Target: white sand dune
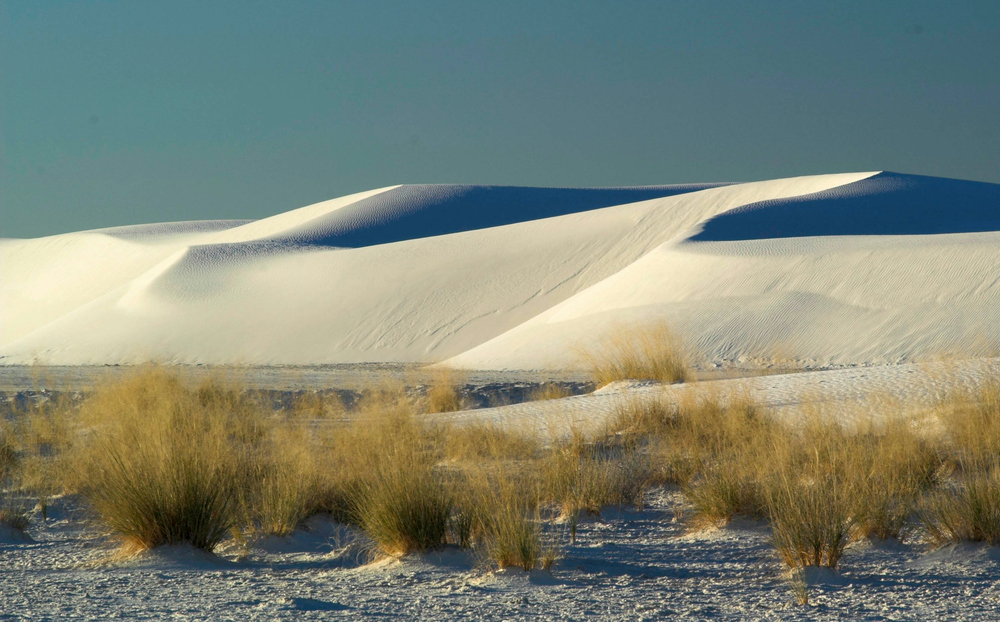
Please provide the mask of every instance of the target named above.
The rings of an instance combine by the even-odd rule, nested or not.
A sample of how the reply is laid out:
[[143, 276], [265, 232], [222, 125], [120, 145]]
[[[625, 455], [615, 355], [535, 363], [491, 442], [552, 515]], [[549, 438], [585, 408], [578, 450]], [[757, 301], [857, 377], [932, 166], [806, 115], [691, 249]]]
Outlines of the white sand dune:
[[530, 369], [573, 365], [576, 351], [619, 322], [662, 318], [672, 322], [710, 362], [773, 354], [825, 365], [900, 361], [975, 344], [987, 349], [1000, 341], [1000, 185], [881, 173], [856, 173], [747, 183], [605, 189], [559, 189], [474, 186], [395, 186], [339, 198], [256, 221], [215, 221], [122, 227], [25, 240], [0, 239], [0, 363], [111, 364], [154, 360], [184, 363], [307, 364], [365, 362], [446, 362], [463, 368]]

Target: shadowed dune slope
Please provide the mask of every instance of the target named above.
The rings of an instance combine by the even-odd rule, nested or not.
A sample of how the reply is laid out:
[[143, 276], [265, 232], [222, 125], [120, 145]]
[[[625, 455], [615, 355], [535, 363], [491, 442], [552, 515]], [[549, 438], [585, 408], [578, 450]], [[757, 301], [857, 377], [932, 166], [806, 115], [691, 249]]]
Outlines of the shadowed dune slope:
[[270, 241], [350, 248], [369, 246], [476, 230], [553, 217], [692, 192], [726, 184], [689, 184], [625, 188], [542, 188], [499, 186], [453, 185], [402, 185], [363, 199], [272, 237]]
[[1000, 185], [986, 183], [884, 172], [875, 176], [833, 189], [805, 196], [760, 202], [735, 209], [708, 220], [692, 241], [728, 241], [815, 236], [871, 235], [917, 235], [996, 231], [1000, 230]]

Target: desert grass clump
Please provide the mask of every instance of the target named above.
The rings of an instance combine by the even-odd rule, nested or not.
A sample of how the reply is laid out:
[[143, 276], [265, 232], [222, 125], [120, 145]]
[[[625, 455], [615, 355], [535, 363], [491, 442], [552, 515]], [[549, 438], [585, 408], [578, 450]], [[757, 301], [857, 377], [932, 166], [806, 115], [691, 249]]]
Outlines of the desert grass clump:
[[0, 528], [5, 529], [23, 534], [27, 529], [31, 523], [30, 512], [26, 505], [8, 500], [0, 500]]
[[106, 525], [122, 538], [127, 549], [142, 550], [162, 545], [186, 543], [210, 552], [237, 523], [238, 477], [242, 451], [255, 437], [255, 422], [236, 420], [235, 414], [246, 414], [246, 404], [237, 405], [235, 396], [209, 385], [196, 392], [188, 391], [177, 378], [154, 368], [127, 380], [101, 388], [83, 407], [82, 418], [90, 424], [90, 438], [81, 456], [85, 477], [82, 491]]
[[926, 496], [920, 508], [921, 519], [931, 541], [937, 544], [966, 540], [1000, 544], [1000, 378], [989, 372], [975, 390], [954, 393], [937, 405], [933, 413], [941, 428], [942, 438], [938, 441], [942, 461], [950, 470], [953, 476], [939, 490]]
[[601, 386], [620, 380], [649, 380], [667, 383], [682, 382], [691, 378], [692, 372], [687, 362], [682, 342], [666, 323], [660, 322], [652, 324], [628, 327], [619, 325], [601, 340], [595, 349], [582, 352], [584, 357], [589, 364], [594, 382]]
[[529, 470], [500, 471], [480, 469], [472, 473], [463, 502], [472, 513], [474, 529], [483, 543], [486, 559], [501, 569], [514, 567], [529, 571], [538, 567], [549, 569], [558, 557], [558, 548], [551, 544], [545, 545], [540, 500], [540, 482]]
[[913, 421], [906, 417], [889, 415], [885, 421], [867, 430], [858, 431], [853, 441], [852, 465], [856, 472], [854, 476], [858, 484], [857, 535], [871, 538], [904, 540], [912, 528], [910, 519], [922, 495], [936, 486], [940, 463], [940, 458], [932, 443], [918, 433]]
[[576, 531], [581, 516], [597, 516], [608, 506], [640, 506], [643, 494], [653, 475], [648, 456], [635, 443], [612, 438], [589, 439], [576, 431], [570, 439], [554, 445], [540, 463], [541, 492], [545, 501], [555, 505], [562, 519], [569, 527], [571, 541], [575, 541]]
[[656, 482], [678, 485], [695, 508], [694, 527], [724, 524], [737, 515], [759, 518], [765, 513], [760, 481], [766, 465], [762, 463], [762, 457], [767, 456], [774, 441], [784, 433], [783, 428], [768, 416], [749, 391], [737, 389], [727, 394], [696, 391], [690, 391], [673, 404], [662, 400], [649, 404], [642, 409], [634, 408], [629, 411], [636, 414], [634, 427], [645, 432], [652, 461], [656, 468], [652, 477]]
[[331, 511], [326, 481], [337, 476], [335, 472], [324, 471], [322, 448], [317, 445], [306, 422], [298, 419], [271, 422], [271, 429], [266, 439], [258, 443], [251, 455], [245, 456], [241, 463], [240, 483], [241, 523], [250, 536], [287, 536], [297, 529], [304, 520], [315, 514]]
[[358, 491], [357, 517], [362, 528], [376, 543], [382, 552], [390, 556], [401, 556], [437, 548], [445, 544], [454, 502], [452, 493], [429, 465], [412, 462], [408, 459], [393, 461], [394, 456], [387, 456], [388, 463], [377, 471], [370, 480], [363, 482]]
[[755, 458], [741, 451], [738, 457], [715, 459], [701, 468], [698, 473], [683, 488], [685, 496], [694, 507], [694, 516], [693, 527], [724, 525], [737, 516], [759, 519], [765, 517], [767, 512], [758, 470], [753, 463], [747, 464], [746, 460]]
[[1000, 459], [993, 458], [991, 465], [981, 465], [975, 470], [971, 469], [960, 476], [958, 481], [928, 496], [921, 507], [921, 518], [931, 542], [938, 545], [962, 541], [985, 542], [993, 546], [1000, 545]]
[[458, 378], [455, 372], [446, 368], [442, 368], [435, 371], [431, 384], [427, 388], [425, 403], [425, 413], [441, 413], [458, 411], [462, 409], [462, 400], [458, 388]]
[[854, 523], [850, 486], [835, 473], [821, 470], [817, 472], [818, 477], [811, 479], [790, 477], [788, 473], [782, 474], [767, 490], [768, 511], [772, 524], [774, 545], [783, 561], [791, 568], [807, 566], [823, 566], [835, 569], [849, 540]]
[[501, 504], [497, 505], [489, 521], [487, 541], [487, 555], [499, 568], [518, 567], [526, 571], [532, 570], [539, 565], [542, 552], [539, 523], [528, 515], [526, 509], [515, 504]]
[[67, 457], [76, 439], [74, 421], [77, 405], [65, 395], [57, 398], [37, 402], [15, 412], [9, 425], [5, 426], [0, 435], [0, 459], [5, 465], [5, 475], [16, 480], [18, 488], [45, 497], [60, 493], [73, 486], [75, 475], [72, 465], [67, 464]]
[[429, 423], [417, 414], [401, 387], [383, 387], [366, 395], [351, 422], [332, 432], [329, 447], [335, 461], [333, 467], [340, 477], [339, 489], [336, 493], [345, 503], [343, 518], [361, 527], [385, 555], [400, 556], [436, 548], [446, 543], [455, 495], [437, 464], [441, 457], [441, 447], [446, 431]]
[[956, 392], [938, 404], [933, 414], [943, 430], [942, 449], [946, 460], [959, 471], [973, 471], [992, 464], [992, 458], [1000, 454], [1000, 377], [988, 373], [979, 387], [972, 391]]
[[320, 391], [309, 391], [298, 395], [292, 405], [292, 418], [303, 420], [328, 420], [343, 419], [346, 415], [346, 410], [343, 400], [335, 393], [324, 394]]
[[617, 436], [635, 441], [668, 435], [676, 424], [678, 415], [677, 405], [667, 400], [665, 396], [648, 397], [631, 393], [627, 393], [615, 403], [613, 412], [606, 425], [603, 433], [605, 437]]
[[849, 433], [837, 422], [816, 419], [806, 423], [800, 434], [788, 437], [774, 447], [772, 454], [774, 463], [773, 475], [764, 482], [764, 495], [772, 527], [773, 543], [781, 559], [792, 569], [810, 566], [821, 566], [836, 569], [845, 548], [850, 541], [859, 517], [859, 501], [862, 497], [861, 471], [855, 468], [855, 446]]

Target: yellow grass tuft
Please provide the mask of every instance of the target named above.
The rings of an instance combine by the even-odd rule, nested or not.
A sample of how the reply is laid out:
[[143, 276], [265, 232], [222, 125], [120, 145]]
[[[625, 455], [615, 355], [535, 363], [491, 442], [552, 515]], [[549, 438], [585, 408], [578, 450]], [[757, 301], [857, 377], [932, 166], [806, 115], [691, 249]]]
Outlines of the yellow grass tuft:
[[236, 420], [233, 413], [239, 411], [236, 396], [216, 385], [206, 385], [191, 393], [173, 376], [153, 369], [118, 384], [102, 387], [85, 406], [83, 417], [91, 426], [92, 439], [83, 450], [81, 469], [86, 473], [82, 490], [104, 522], [132, 548], [146, 549], [166, 544], [187, 543], [210, 552], [237, 523], [237, 477], [243, 445], [254, 442], [254, 422]]
[[594, 381], [601, 386], [620, 380], [650, 380], [668, 383], [684, 382], [692, 377], [692, 372], [688, 365], [681, 340], [663, 321], [651, 324], [638, 326], [619, 326], [604, 337], [595, 349], [583, 352], [584, 358], [589, 364]]
[[459, 378], [455, 371], [445, 368], [440, 368], [434, 372], [433, 379], [427, 390], [425, 412], [432, 413], [454, 412], [462, 409], [462, 400], [458, 390]]

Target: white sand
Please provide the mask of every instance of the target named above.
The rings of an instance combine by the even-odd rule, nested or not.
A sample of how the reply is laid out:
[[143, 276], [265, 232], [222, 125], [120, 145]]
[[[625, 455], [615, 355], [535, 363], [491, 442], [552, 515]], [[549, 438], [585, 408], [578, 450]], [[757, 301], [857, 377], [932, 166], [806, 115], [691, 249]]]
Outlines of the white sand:
[[561, 368], [576, 362], [575, 347], [589, 343], [616, 322], [662, 318], [672, 323], [711, 362], [775, 355], [818, 365], [894, 362], [975, 345], [987, 350], [1000, 341], [1000, 210], [996, 209], [999, 185], [860, 173], [808, 177], [714, 187], [569, 191], [452, 186], [401, 186], [352, 195], [253, 222], [182, 223], [99, 230], [28, 240], [0, 240], [0, 363], [111, 364], [152, 360], [187, 363], [304, 364], [366, 362], [447, 362], [455, 366], [486, 369]]
[[52, 499], [48, 521], [36, 515], [28, 532], [35, 542], [0, 542], [0, 610], [5, 618], [22, 620], [103, 619], [156, 620], [297, 620], [386, 618], [412, 620], [658, 620], [678, 618], [700, 620], [982, 620], [998, 618], [998, 549], [966, 543], [929, 552], [927, 544], [916, 539], [903, 544], [858, 542], [847, 548], [838, 573], [826, 572], [809, 588], [810, 606], [796, 606], [787, 574], [770, 545], [770, 531], [766, 525], [737, 520], [726, 529], [690, 534], [678, 515], [683, 503], [678, 494], [654, 489], [647, 497], [644, 512], [607, 510], [601, 518], [582, 521], [574, 544], [557, 531], [563, 557], [552, 572], [491, 572], [472, 556], [451, 550], [359, 567], [359, 548], [350, 544], [349, 530], [313, 518], [310, 531], [261, 542], [243, 559], [224, 546], [214, 558], [185, 547], [167, 547], [124, 566], [94, 566], [113, 546], [76, 514], [82, 509], [75, 498]]

